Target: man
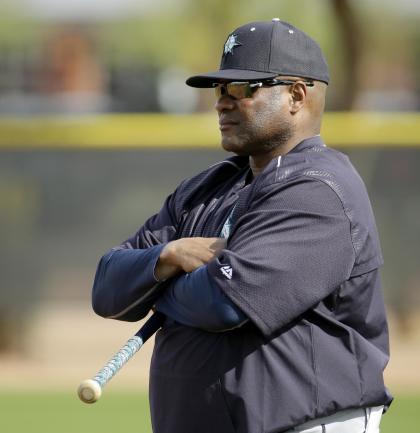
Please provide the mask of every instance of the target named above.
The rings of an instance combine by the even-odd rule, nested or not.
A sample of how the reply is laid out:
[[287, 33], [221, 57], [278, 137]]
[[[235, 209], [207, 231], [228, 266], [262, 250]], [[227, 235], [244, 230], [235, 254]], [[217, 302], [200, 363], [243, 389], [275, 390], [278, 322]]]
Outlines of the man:
[[149, 219], [134, 236], [105, 255], [99, 263], [93, 290], [93, 307], [99, 315], [124, 320], [139, 320], [153, 307], [167, 316], [165, 324], [157, 334], [150, 372], [150, 400], [154, 433], [273, 433], [288, 431], [342, 433], [378, 432], [381, 413], [393, 400], [384, 385], [382, 374], [388, 360], [388, 332], [378, 272], [382, 260], [375, 222], [364, 185], [346, 156], [325, 146], [319, 134], [329, 76], [326, 62], [317, 43], [296, 28], [277, 19], [267, 22], [254, 22], [238, 28], [227, 37], [219, 71], [188, 78], [187, 85], [198, 87], [214, 87], [223, 148], [235, 155], [181, 183], [156, 215]]

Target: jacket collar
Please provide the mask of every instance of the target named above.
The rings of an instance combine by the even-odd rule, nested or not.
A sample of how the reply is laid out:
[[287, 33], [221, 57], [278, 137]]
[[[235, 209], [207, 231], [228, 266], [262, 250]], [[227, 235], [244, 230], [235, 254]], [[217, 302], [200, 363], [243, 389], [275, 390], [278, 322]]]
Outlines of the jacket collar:
[[296, 153], [304, 151], [311, 148], [318, 147], [326, 147], [326, 146], [322, 139], [320, 135], [316, 135], [305, 139], [295, 146], [289, 153]]

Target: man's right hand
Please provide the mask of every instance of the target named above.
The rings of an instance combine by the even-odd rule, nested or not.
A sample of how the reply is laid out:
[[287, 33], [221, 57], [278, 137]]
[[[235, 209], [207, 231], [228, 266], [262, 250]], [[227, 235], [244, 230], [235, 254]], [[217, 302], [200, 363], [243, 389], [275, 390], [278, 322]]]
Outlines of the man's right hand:
[[158, 280], [163, 281], [176, 275], [181, 272], [189, 273], [201, 266], [206, 264], [216, 257], [220, 255], [221, 251], [226, 247], [226, 239], [214, 237], [213, 238], [195, 237], [189, 238], [182, 238], [168, 243], [163, 249], [161, 253], [155, 269], [155, 275]]

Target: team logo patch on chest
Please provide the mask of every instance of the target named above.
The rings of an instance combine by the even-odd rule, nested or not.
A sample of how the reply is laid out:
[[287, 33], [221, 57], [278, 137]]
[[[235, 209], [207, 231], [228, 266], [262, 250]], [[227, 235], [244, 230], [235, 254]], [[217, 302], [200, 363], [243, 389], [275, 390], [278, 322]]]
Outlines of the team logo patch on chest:
[[220, 269], [223, 275], [230, 280], [231, 278], [232, 280], [232, 268], [230, 266], [226, 265], [227, 266], [222, 266]]

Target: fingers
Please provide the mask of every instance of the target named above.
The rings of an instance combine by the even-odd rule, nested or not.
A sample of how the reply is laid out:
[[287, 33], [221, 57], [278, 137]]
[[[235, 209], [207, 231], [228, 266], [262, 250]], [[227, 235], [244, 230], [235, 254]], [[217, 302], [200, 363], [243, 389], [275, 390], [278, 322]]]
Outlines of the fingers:
[[197, 259], [193, 257], [188, 257], [190, 258], [185, 258], [183, 261], [183, 268], [184, 272], [189, 273], [206, 264], [208, 262], [205, 262], [199, 259]]
[[216, 252], [218, 256], [224, 248], [225, 250], [227, 243], [227, 239], [223, 238], [211, 238], [216, 240], [214, 242], [210, 247]]
[[155, 268], [154, 274], [158, 281], [164, 281], [177, 275], [182, 269], [177, 266], [168, 264], [163, 260], [160, 257]]
[[226, 240], [222, 238], [212, 238], [195, 237], [191, 238], [183, 238], [170, 242], [161, 254], [161, 258], [166, 263], [180, 268], [185, 272], [191, 272], [201, 266], [206, 264], [219, 255], [226, 246]]
[[190, 252], [196, 257], [203, 260], [206, 264], [207, 263], [214, 258], [217, 257], [226, 246], [226, 240], [222, 238], [205, 238], [198, 237], [194, 238], [184, 238], [185, 243], [184, 247], [189, 249]]

